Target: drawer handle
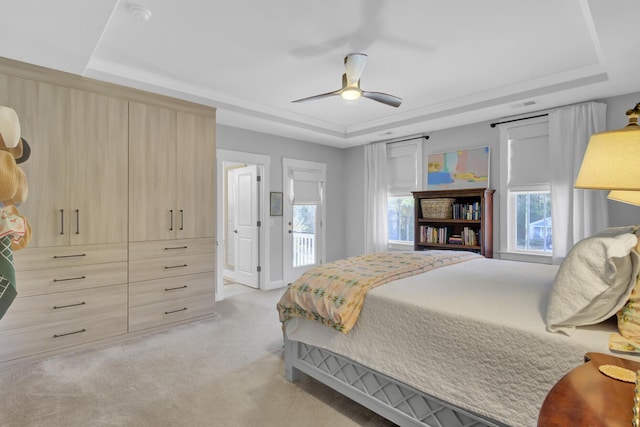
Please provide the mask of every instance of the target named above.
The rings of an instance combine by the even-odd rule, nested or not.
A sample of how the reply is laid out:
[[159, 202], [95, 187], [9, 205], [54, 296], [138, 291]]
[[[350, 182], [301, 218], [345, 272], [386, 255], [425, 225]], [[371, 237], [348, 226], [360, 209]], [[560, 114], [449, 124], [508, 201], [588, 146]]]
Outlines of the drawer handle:
[[53, 306], [53, 309], [59, 309], [71, 307], [77, 306], [86, 305], [86, 302], [82, 301], [83, 302], [72, 304], [60, 306]]
[[180, 246], [178, 247], [165, 247], [164, 250], [173, 250], [186, 249], [189, 247], [185, 246]]
[[182, 264], [184, 265], [169, 266], [165, 266], [164, 269], [182, 268], [187, 267], [187, 265], [188, 264]]
[[185, 311], [187, 310], [187, 307], [185, 307], [183, 308], [171, 311], [166, 311], [164, 312], [165, 314], [166, 315], [175, 313]]
[[87, 255], [84, 253], [81, 254], [68, 255], [62, 256], [53, 256], [53, 259], [60, 259], [76, 257], [83, 257]]
[[60, 334], [55, 334], [54, 333], [53, 338], [57, 338], [66, 336], [81, 333], [86, 332], [86, 329], [83, 328], [83, 329], [77, 331]]
[[185, 289], [189, 286], [185, 285], [183, 285], [183, 286], [171, 288], [165, 288], [165, 291], [171, 291], [181, 289]]
[[53, 282], [61, 282], [66, 281], [77, 280], [86, 279], [86, 276], [78, 276], [80, 277], [75, 277], [60, 279], [54, 279]]

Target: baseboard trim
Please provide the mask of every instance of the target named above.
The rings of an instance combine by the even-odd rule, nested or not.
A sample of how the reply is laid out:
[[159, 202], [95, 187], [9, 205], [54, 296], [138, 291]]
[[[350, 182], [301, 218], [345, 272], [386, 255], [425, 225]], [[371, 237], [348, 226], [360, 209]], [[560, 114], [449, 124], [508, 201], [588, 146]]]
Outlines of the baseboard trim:
[[272, 290], [282, 288], [287, 286], [287, 284], [282, 280], [276, 280], [265, 284], [264, 290]]

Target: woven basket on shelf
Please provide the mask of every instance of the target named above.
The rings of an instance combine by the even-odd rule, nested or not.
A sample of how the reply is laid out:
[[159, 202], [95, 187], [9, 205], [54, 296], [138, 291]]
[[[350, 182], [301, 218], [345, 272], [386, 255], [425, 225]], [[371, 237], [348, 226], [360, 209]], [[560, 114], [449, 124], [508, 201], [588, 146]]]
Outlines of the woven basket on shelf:
[[426, 219], [450, 219], [453, 217], [452, 212], [452, 206], [456, 199], [450, 198], [436, 198], [434, 199], [421, 199], [422, 217]]

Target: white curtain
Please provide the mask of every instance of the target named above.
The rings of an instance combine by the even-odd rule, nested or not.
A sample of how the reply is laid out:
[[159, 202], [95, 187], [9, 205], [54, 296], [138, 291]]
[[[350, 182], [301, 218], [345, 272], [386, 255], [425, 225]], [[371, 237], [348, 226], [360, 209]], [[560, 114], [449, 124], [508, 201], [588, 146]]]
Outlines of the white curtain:
[[591, 134], [605, 131], [606, 113], [606, 104], [591, 102], [582, 104], [560, 108], [549, 114], [549, 159], [552, 208], [553, 262], [558, 264], [576, 242], [608, 226], [607, 192], [600, 190], [586, 190], [574, 189], [574, 184]]
[[365, 253], [378, 252], [387, 250], [387, 241], [388, 237], [387, 224], [387, 174], [386, 143], [373, 143], [365, 146], [365, 195], [364, 199], [365, 203], [365, 218], [364, 222], [365, 226]]

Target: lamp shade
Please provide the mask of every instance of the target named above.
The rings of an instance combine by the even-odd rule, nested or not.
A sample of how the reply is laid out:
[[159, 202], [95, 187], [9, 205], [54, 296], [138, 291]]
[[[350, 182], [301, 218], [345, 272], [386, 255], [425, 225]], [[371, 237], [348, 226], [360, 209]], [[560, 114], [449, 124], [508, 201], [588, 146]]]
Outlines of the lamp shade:
[[608, 196], [609, 199], [630, 204], [640, 206], [640, 191], [633, 191], [615, 190], [611, 190]]
[[629, 190], [633, 191], [640, 190], [640, 126], [631, 124], [619, 130], [604, 132], [592, 135], [589, 141], [575, 185], [576, 188], [619, 190]]

